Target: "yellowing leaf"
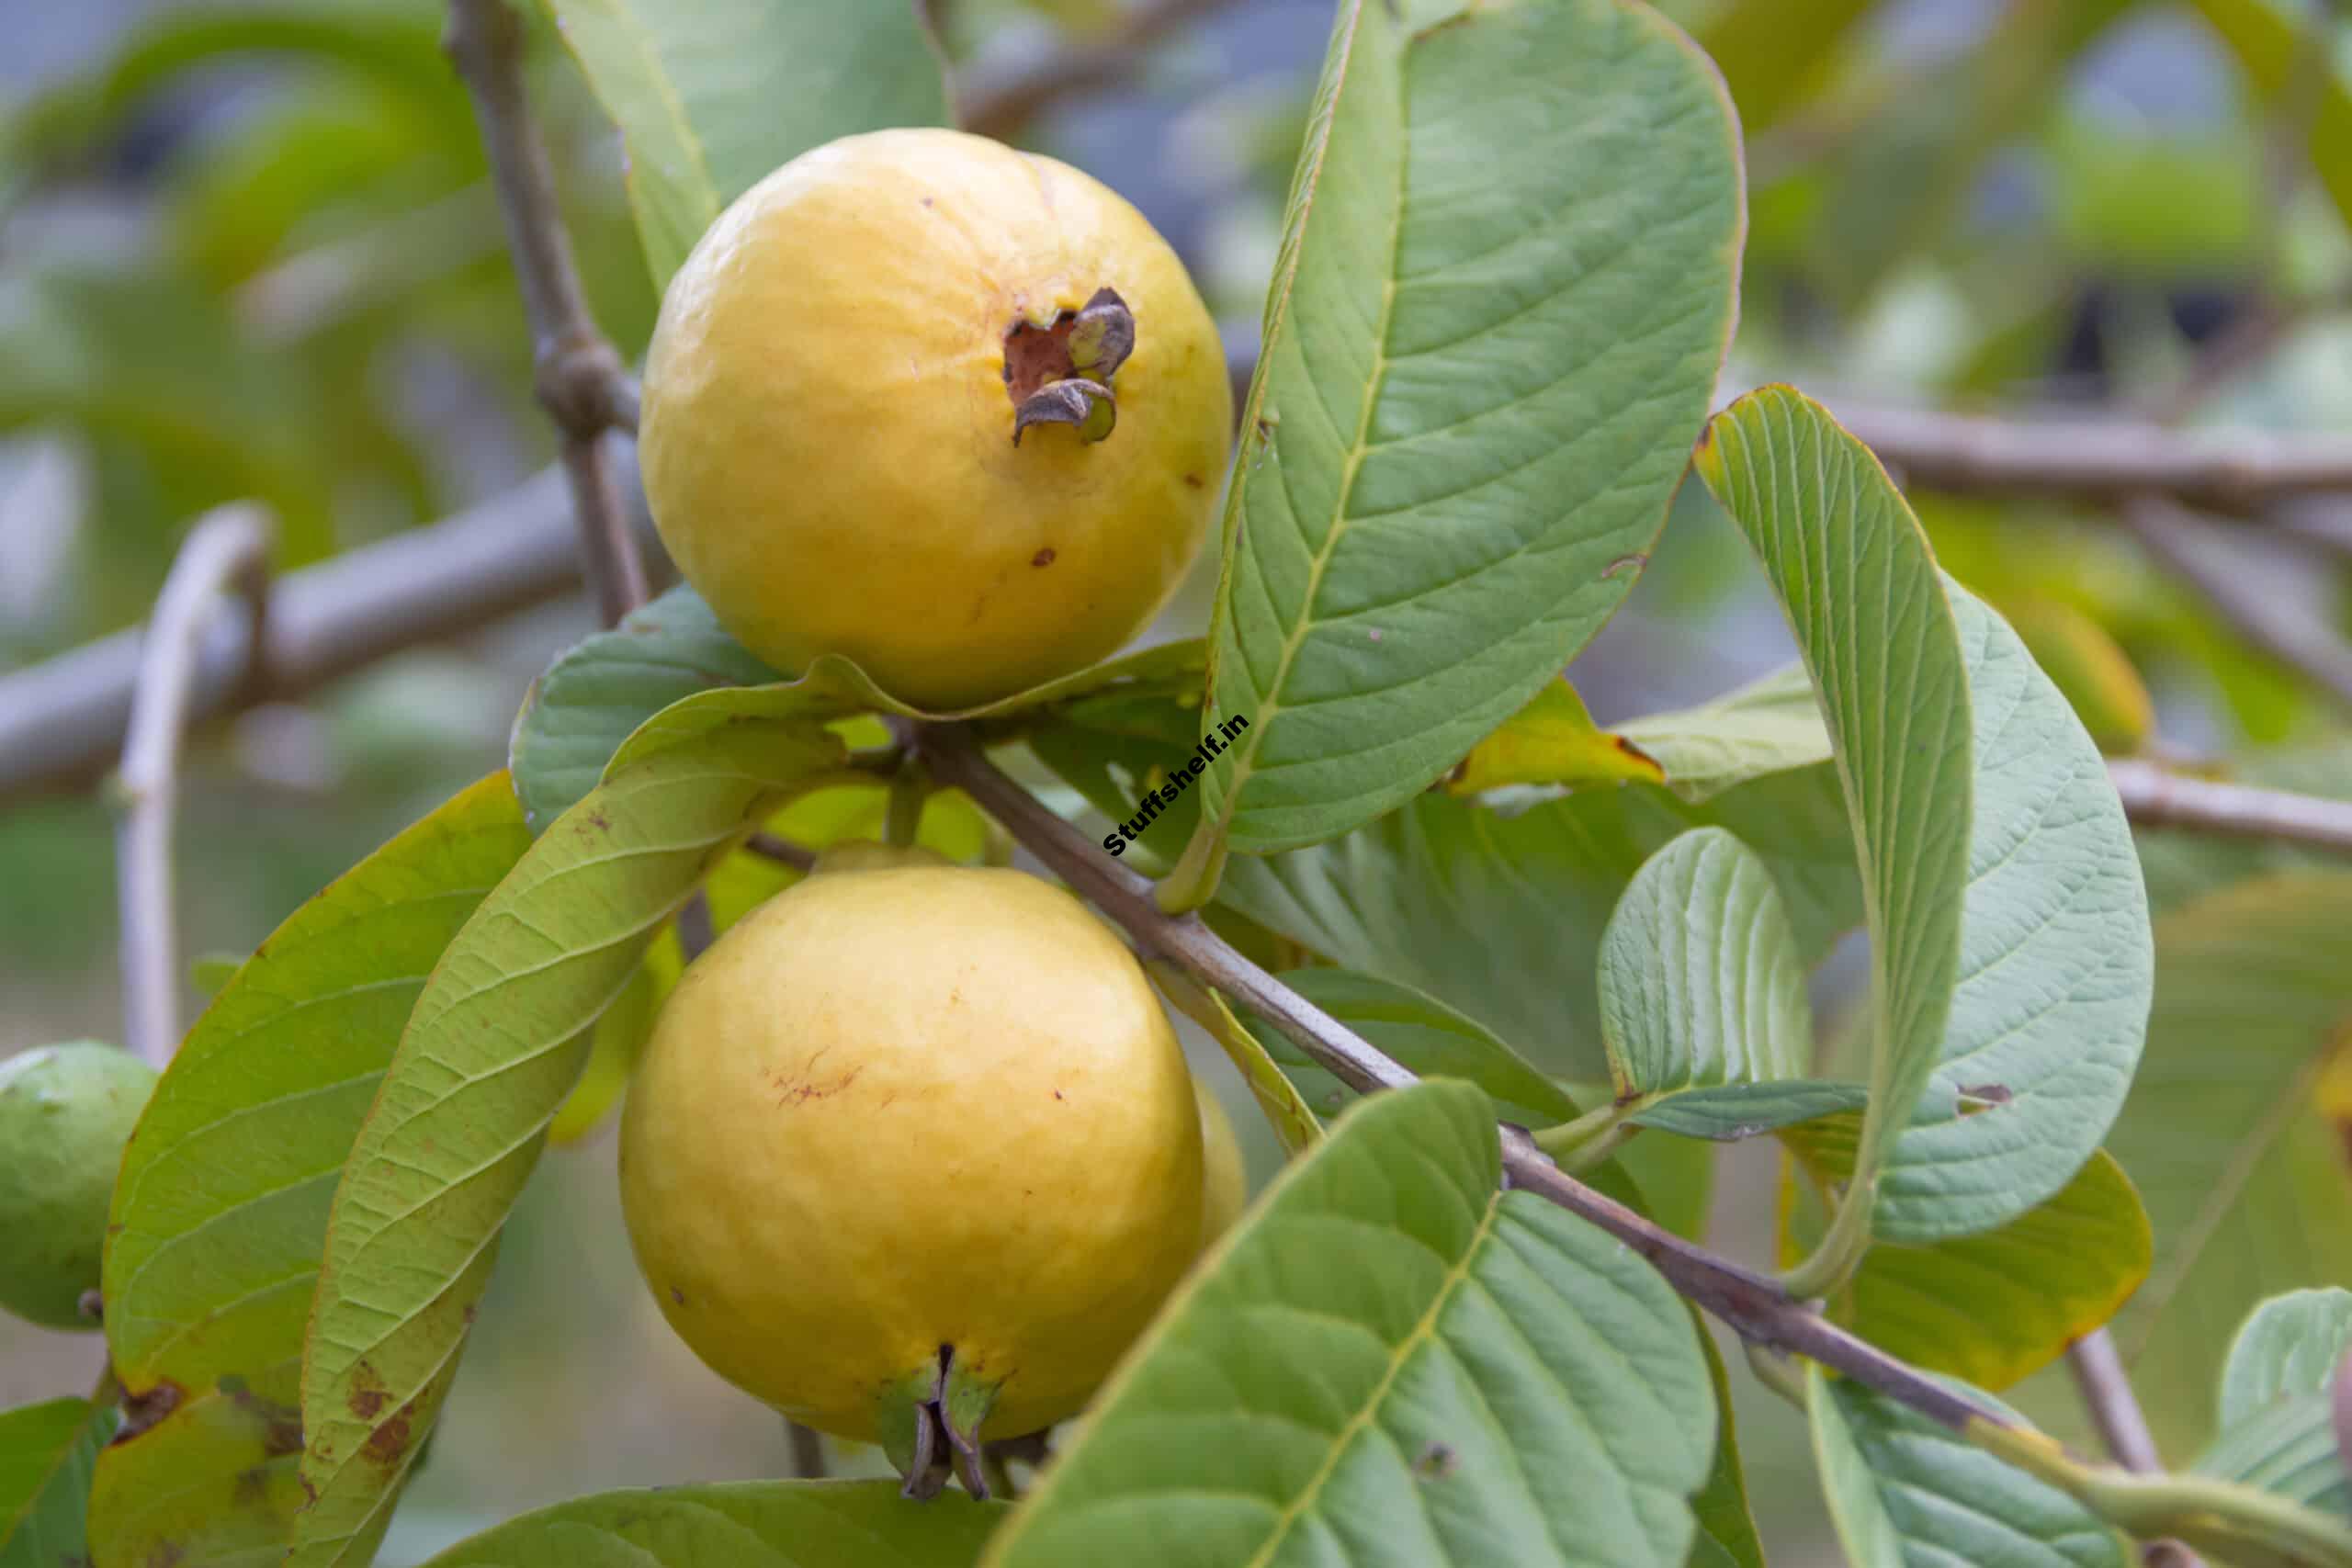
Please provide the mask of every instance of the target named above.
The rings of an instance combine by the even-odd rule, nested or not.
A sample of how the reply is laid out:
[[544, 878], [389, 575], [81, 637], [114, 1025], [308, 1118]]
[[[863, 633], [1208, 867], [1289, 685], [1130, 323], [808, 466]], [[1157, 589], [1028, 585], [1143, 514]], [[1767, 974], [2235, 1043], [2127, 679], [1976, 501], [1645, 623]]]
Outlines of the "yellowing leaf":
[[1442, 782], [1446, 792], [1462, 796], [1515, 784], [1581, 784], [1629, 781], [1666, 783], [1666, 773], [1657, 761], [1625, 737], [1598, 728], [1577, 690], [1563, 677], [1551, 682], [1527, 705], [1476, 747]]
[[2039, 665], [2066, 698], [2103, 751], [2128, 752], [2140, 749], [2154, 730], [2153, 699], [2130, 659], [2098, 623], [2075, 606], [2052, 599], [2035, 598], [2003, 602], [1999, 606]]
[[[2070, 1341], [2108, 1322], [2147, 1275], [2153, 1256], [2148, 1217], [2122, 1168], [2101, 1150], [2058, 1193], [1997, 1228], [1919, 1247], [1883, 1243], [1871, 1250], [1851, 1283], [1828, 1303], [1827, 1316], [1894, 1356], [1992, 1390], [2008, 1386], [2057, 1357]], [[1819, 1234], [1818, 1190], [1849, 1176], [1858, 1118], [1846, 1114], [1788, 1126], [1779, 1134], [1792, 1158], [1782, 1187], [1781, 1251], [1791, 1261], [1804, 1255]], [[1802, 1190], [1795, 1170], [1801, 1167], [1815, 1190]]]

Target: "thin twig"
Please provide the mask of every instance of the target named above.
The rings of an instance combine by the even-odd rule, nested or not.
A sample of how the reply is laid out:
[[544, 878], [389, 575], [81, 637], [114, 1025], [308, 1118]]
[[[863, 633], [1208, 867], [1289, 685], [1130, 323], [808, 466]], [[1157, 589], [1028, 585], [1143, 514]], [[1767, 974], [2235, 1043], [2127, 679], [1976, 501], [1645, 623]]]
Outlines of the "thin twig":
[[815, 851], [772, 833], [759, 831], [752, 834], [742, 846], [752, 853], [791, 867], [804, 874], [813, 870], [817, 858]]
[[[2067, 1361], [2083, 1399], [2109, 1453], [2126, 1469], [2142, 1474], [2163, 1474], [2165, 1466], [2109, 1334], [2102, 1326], [2068, 1346]], [[2149, 1542], [2143, 1556], [2146, 1568], [2201, 1568], [2199, 1557], [2177, 1542]]]
[[2062, 416], [1989, 418], [1838, 401], [1832, 406], [1839, 421], [1911, 485], [1955, 492], [2037, 493], [2116, 502], [2144, 492], [2161, 493], [2190, 505], [2233, 513], [2296, 494], [2352, 491], [2352, 440], [2335, 437], [2275, 435], [2248, 431], [2180, 431], [2153, 421]]
[[534, 337], [537, 393], [562, 433], [561, 463], [569, 478], [588, 578], [608, 626], [646, 599], [647, 582], [620, 491], [599, 438], [610, 427], [635, 424], [627, 374], [616, 353], [593, 322], [558, 205], [551, 164], [528, 112], [522, 80], [523, 28], [506, 0], [451, 0], [444, 46], [469, 91], [500, 200], [516, 275]]
[[[1113, 861], [982, 755], [969, 736], [950, 727], [932, 727], [921, 732], [922, 751], [936, 778], [963, 789], [1038, 859], [1097, 906], [1149, 953], [1168, 960], [1262, 1017], [1329, 1070], [1360, 1091], [1409, 1086], [1416, 1077], [1348, 1028], [1290, 991], [1209, 930], [1196, 915], [1167, 916], [1155, 903], [1150, 882]], [[1752, 1344], [1815, 1359], [1956, 1431], [1966, 1431], [1972, 1420], [2004, 1425], [1932, 1380], [1852, 1336], [1786, 1294], [1773, 1280], [1690, 1243], [1559, 1171], [1522, 1130], [1506, 1126], [1501, 1133], [1504, 1167], [1513, 1186], [1535, 1192], [1613, 1235], [1641, 1254], [1685, 1297], [1706, 1308]]]
[[2352, 854], [2352, 803], [2257, 786], [2210, 780], [2175, 772], [2154, 762], [2128, 759], [2109, 763], [2109, 776], [2132, 821], [2143, 827], [2188, 829], [2219, 836], [2289, 842], [2335, 853]]
[[[467, 632], [494, 618], [577, 590], [582, 581], [580, 553], [562, 477], [552, 468], [502, 496], [424, 527], [406, 531], [275, 580], [258, 659], [245, 623], [214, 619], [204, 631], [190, 697], [189, 722], [216, 717], [260, 700], [294, 698], [400, 650]], [[125, 737], [144, 631], [134, 627], [0, 677], [0, 802], [22, 794], [78, 786], [102, 776], [116, 762]], [[635, 495], [634, 459], [628, 443], [616, 435], [606, 443], [628, 492]], [[632, 519], [640, 532], [647, 526], [639, 502]]]
[[275, 532], [266, 512], [248, 502], [216, 509], [197, 522], [176, 556], [145, 634], [117, 788], [121, 812], [118, 833], [118, 872], [126, 1042], [134, 1052], [159, 1069], [168, 1061], [179, 1036], [180, 976], [172, 852], [179, 750], [188, 724], [204, 632], [224, 596], [234, 592], [245, 600], [250, 645], [260, 647], [266, 584], [266, 559]]
[[2242, 638], [2312, 681], [2341, 704], [2352, 707], [2352, 646], [2323, 623], [2301, 615], [2243, 575], [2221, 569], [2200, 547], [2198, 536], [2204, 519], [2162, 497], [2148, 494], [2127, 498], [2121, 514], [2126, 527], [2161, 565], [2195, 591]]
[[967, 130], [1000, 139], [1011, 138], [1046, 107], [1063, 98], [1095, 92], [1127, 79], [1142, 68], [1148, 48], [1181, 28], [1230, 4], [1232, 0], [1146, 0], [1130, 10], [1105, 38], [1061, 49], [993, 81], [982, 80], [960, 95], [960, 122]]

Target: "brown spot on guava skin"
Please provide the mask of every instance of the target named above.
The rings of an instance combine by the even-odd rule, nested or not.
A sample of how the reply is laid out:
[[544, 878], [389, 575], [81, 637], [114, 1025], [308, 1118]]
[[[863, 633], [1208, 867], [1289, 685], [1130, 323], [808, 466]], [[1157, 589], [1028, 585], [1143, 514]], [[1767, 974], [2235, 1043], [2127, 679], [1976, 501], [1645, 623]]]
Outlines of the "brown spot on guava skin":
[[1041, 569], [1051, 565], [1057, 558], [1057, 551], [1051, 547], [1040, 547], [1031, 558], [1031, 567]]
[[1190, 488], [1197, 490], [1204, 488], [1205, 483], [1204, 479], [1200, 474], [1188, 472], [1183, 477], [1183, 482]]
[[668, 1291], [674, 1304], [682, 1307], [686, 1304], [686, 1297], [681, 1289], [672, 1285]]
[[255, 1466], [240, 1472], [233, 1481], [232, 1505], [250, 1508], [259, 1508], [266, 1500], [268, 1475], [265, 1467]]

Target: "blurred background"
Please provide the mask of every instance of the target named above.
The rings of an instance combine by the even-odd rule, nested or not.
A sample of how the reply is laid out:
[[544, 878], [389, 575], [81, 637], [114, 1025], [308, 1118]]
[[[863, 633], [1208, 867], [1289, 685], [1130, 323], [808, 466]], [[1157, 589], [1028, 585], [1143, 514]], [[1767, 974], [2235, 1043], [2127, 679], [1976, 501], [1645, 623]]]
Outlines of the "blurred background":
[[[135, 625], [145, 615], [188, 523], [210, 504], [254, 495], [277, 513], [278, 572], [311, 567], [506, 494], [552, 460], [553, 431], [531, 398], [530, 346], [469, 103], [440, 52], [434, 0], [0, 0], [9, 47], [0, 53], [0, 674]], [[1749, 130], [1750, 224], [1743, 315], [1725, 394], [1768, 378], [1877, 404], [2104, 412], [2279, 429], [2341, 429], [2352, 409], [2352, 103], [2345, 19], [2328, 0], [1686, 0], [1662, 6], [1718, 51]], [[608, 1485], [785, 1473], [782, 1423], [703, 1371], [645, 1300], [618, 1224], [609, 1129], [547, 1159], [512, 1229], [466, 1371], [384, 1554], [401, 1564], [511, 1513]], [[2106, 745], [2187, 761], [2225, 754], [2283, 777], [2337, 778], [2343, 699], [2182, 580], [2218, 549], [2277, 626], [2338, 639], [2346, 526], [2319, 508], [2256, 534], [2189, 525], [2165, 555], [2109, 516], [2055, 504], [1914, 496], [1946, 565], [2014, 619]], [[209, 728], [188, 761], [178, 839], [183, 941], [190, 954], [244, 954], [306, 897], [458, 786], [503, 764], [506, 731], [529, 680], [596, 621], [586, 601], [550, 583], [533, 604]], [[1194, 1], [1126, 72], [1014, 113], [1006, 132], [1090, 170], [1134, 199], [1183, 254], [1246, 366], [1330, 7], [1329, 0]], [[74, 1036], [119, 1038], [112, 821], [100, 786], [22, 765], [0, 795], [0, 1054]], [[1792, 656], [1785, 628], [1734, 534], [1689, 485], [1635, 597], [1574, 672], [1602, 722], [1708, 697]], [[642, 350], [656, 306], [622, 193], [619, 144], [552, 37], [540, 35], [530, 84], [598, 321], [629, 356]], [[932, 0], [967, 101], [1062, 50], [1116, 45], [1134, 17], [1118, 0]], [[1756, 1392], [1734, 1357], [1752, 1498], [1777, 1561], [1832, 1561], [1796, 1416]], [[102, 1347], [0, 1320], [0, 1406], [89, 1387]], [[1740, 1149], [1758, 1179], [1717, 1182], [1722, 1245], [1761, 1259], [1772, 1151]], [[1206, 561], [1154, 635], [1197, 634], [1216, 570]], [[1217, 1069], [1261, 1179], [1276, 1156], [1229, 1074]], [[1830, 1002], [1855, 976], [1849, 961], [1823, 977]]]

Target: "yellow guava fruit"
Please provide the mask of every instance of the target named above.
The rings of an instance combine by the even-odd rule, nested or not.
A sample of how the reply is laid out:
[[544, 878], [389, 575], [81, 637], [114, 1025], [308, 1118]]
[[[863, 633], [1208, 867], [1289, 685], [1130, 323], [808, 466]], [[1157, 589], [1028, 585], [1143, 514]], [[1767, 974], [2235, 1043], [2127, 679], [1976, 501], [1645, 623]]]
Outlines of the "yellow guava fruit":
[[0, 1063], [0, 1307], [35, 1323], [59, 1328], [95, 1328], [97, 1321], [79, 1309], [84, 1293], [97, 1289], [111, 1196], [124, 1149], [158, 1077], [155, 1069], [124, 1049], [96, 1042], [80, 1042], [22, 1052]]
[[1004, 1438], [1040, 1430], [1080, 1409], [1201, 1248], [1204, 1191], [1201, 1115], [1180, 1045], [1136, 958], [1075, 897], [1023, 872], [921, 864], [820, 871], [741, 919], [689, 968], [662, 1011], [626, 1102], [619, 1155], [623, 1209], [639, 1267], [671, 1325], [714, 1371], [800, 1422], [845, 1438], [879, 1441], [915, 1484], [955, 1448], [976, 1491], [978, 1424]]
[[823, 653], [851, 657], [894, 696], [938, 711], [979, 705], [1083, 668], [1110, 655], [1149, 621], [1196, 555], [1221, 486], [1233, 419], [1227, 370], [1215, 325], [1178, 258], [1141, 215], [1110, 189], [1069, 165], [950, 130], [897, 130], [848, 137], [800, 155], [748, 190], [712, 224], [667, 288], [644, 374], [639, 449], [650, 510], [670, 555], [730, 633], [779, 670], [797, 674]]

